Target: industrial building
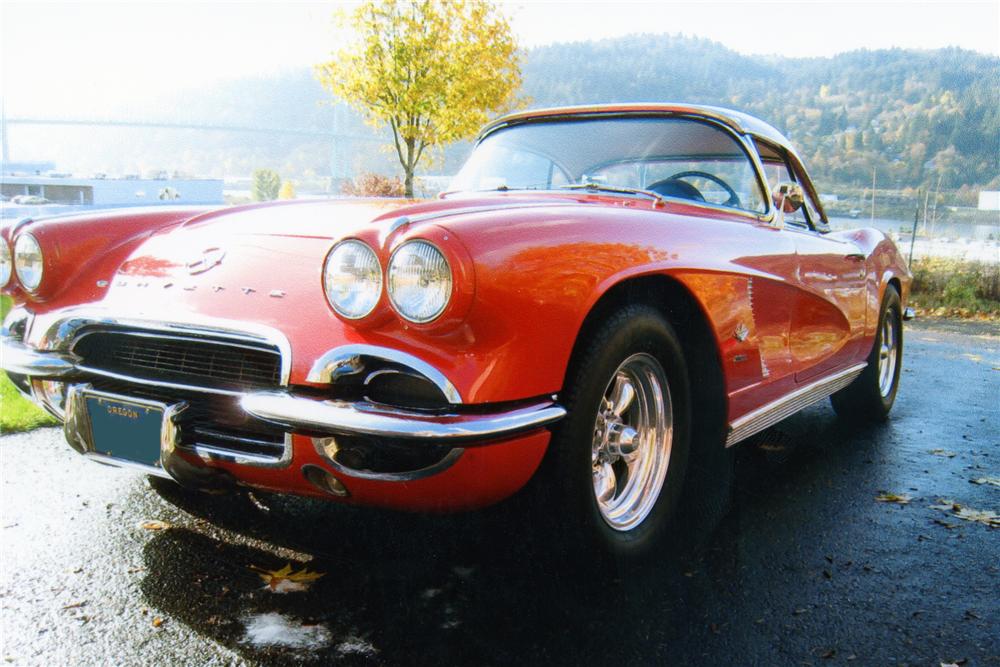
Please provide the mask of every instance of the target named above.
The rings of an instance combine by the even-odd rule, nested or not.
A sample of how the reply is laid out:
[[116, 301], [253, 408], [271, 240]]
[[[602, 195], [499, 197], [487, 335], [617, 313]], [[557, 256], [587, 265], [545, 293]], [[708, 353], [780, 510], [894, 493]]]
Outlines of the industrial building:
[[[39, 197], [54, 204], [94, 207], [112, 207], [163, 204], [223, 204], [223, 180], [217, 179], [160, 178], [156, 179], [141, 179], [137, 177], [110, 178], [102, 177], [81, 178], [73, 176], [34, 175], [22, 176], [5, 174], [0, 179], [0, 192], [6, 199], [17, 203], [15, 197]], [[43, 203], [36, 200], [30, 203]]]

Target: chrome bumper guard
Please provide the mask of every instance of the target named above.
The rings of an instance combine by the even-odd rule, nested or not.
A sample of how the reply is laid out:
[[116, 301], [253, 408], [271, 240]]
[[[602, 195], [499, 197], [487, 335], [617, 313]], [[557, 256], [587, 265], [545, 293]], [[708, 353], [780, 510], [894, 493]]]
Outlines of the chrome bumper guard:
[[566, 415], [566, 409], [550, 401], [519, 406], [505, 411], [470, 414], [438, 414], [399, 410], [364, 402], [352, 403], [295, 396], [278, 392], [262, 392], [244, 395], [240, 403], [244, 410], [255, 417], [294, 430], [334, 435], [356, 435], [428, 442], [433, 444], [460, 443], [494, 440], [552, 424]]
[[85, 401], [87, 396], [106, 396], [115, 400], [123, 397], [93, 390], [89, 385], [77, 384], [69, 387], [67, 393], [64, 433], [67, 441], [74, 450], [87, 457], [111, 466], [135, 469], [150, 475], [174, 480], [184, 486], [210, 492], [216, 492], [236, 487], [236, 483], [228, 473], [218, 468], [194, 464], [179, 455], [178, 447], [180, 438], [177, 420], [180, 414], [187, 409], [187, 404], [183, 402], [172, 404], [158, 404], [163, 411], [163, 420], [159, 439], [160, 463], [156, 466], [137, 463], [109, 457], [99, 451], [94, 443], [91, 423]]
[[57, 352], [35, 350], [16, 339], [5, 335], [0, 340], [0, 368], [10, 373], [29, 376], [39, 379], [52, 379], [65, 378], [77, 373], [76, 359], [71, 355]]

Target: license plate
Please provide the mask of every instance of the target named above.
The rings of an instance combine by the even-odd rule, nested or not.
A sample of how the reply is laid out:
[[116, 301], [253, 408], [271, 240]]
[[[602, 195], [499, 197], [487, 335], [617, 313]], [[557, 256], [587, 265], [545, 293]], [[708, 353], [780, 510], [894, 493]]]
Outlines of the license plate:
[[152, 466], [160, 466], [160, 441], [164, 410], [162, 405], [101, 396], [87, 395], [86, 402], [91, 428], [92, 442], [96, 453], [116, 459]]

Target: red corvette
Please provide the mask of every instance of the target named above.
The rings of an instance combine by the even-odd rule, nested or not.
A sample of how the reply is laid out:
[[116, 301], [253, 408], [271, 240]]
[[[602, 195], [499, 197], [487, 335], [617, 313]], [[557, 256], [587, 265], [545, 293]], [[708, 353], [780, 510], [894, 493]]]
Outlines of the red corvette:
[[898, 389], [910, 272], [893, 243], [873, 228], [833, 233], [797, 153], [774, 127], [741, 113], [710, 107], [646, 104], [546, 110], [510, 115], [486, 127], [449, 193], [431, 202], [356, 200], [281, 203], [212, 210], [156, 208], [21, 221], [2, 230], [0, 279], [17, 304], [4, 322], [2, 366], [19, 388], [64, 422], [68, 444], [90, 459], [173, 479], [181, 485], [208, 490], [240, 486], [411, 510], [454, 510], [484, 506], [513, 495], [535, 476], [545, 512], [606, 553], [645, 554], [663, 535], [682, 497], [711, 491], [721, 498], [731, 481], [731, 446], [828, 395], [838, 413], [851, 418], [885, 419]]

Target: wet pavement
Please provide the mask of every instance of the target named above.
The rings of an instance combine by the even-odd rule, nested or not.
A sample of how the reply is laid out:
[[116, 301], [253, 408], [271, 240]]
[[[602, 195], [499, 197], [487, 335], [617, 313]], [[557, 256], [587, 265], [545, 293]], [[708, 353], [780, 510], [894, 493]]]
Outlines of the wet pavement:
[[[735, 509], [699, 549], [681, 549], [642, 571], [590, 571], [586, 553], [553, 559], [551, 545], [518, 532], [514, 509], [448, 517], [416, 516], [346, 508], [303, 499], [198, 496], [78, 459], [55, 428], [0, 438], [0, 657], [8, 663], [43, 665], [425, 664], [934, 665], [1000, 665], [1000, 529], [957, 517], [952, 502], [967, 510], [1000, 510], [1000, 327], [988, 324], [918, 322], [908, 327], [903, 382], [891, 420], [883, 426], [859, 428], [843, 424], [825, 402], [783, 423], [740, 452]], [[302, 591], [272, 593], [254, 568], [276, 570], [287, 564], [325, 574]], [[909, 497], [907, 505], [876, 501], [883, 492]]]

